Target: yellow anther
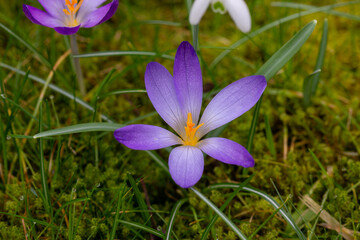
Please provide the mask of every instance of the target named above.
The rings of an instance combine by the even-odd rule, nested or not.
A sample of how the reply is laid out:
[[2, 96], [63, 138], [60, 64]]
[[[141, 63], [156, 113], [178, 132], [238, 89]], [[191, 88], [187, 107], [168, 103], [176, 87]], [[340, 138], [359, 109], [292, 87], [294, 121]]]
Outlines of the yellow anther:
[[80, 2], [77, 1], [79, 0], [65, 0], [65, 5], [66, 5], [68, 9], [63, 9], [63, 11], [66, 15], [70, 16], [70, 20], [68, 23], [68, 25], [72, 27], [73, 26], [77, 26], [78, 24], [76, 20], [76, 14], [80, 8], [84, 0], [80, 0]]
[[184, 145], [186, 145], [195, 146], [197, 143], [199, 139], [195, 136], [196, 132], [200, 127], [204, 125], [204, 123], [201, 124], [194, 128], [195, 124], [192, 121], [192, 116], [190, 112], [189, 111], [187, 118], [186, 126], [184, 127], [185, 129], [185, 133], [186, 135], [183, 140], [184, 140]]

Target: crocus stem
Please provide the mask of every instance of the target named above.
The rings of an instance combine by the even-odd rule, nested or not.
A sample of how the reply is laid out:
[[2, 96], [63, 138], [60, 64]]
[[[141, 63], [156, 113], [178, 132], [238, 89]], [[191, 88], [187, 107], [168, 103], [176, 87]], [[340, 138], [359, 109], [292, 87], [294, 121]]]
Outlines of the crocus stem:
[[[83, 75], [79, 59], [72, 57], [73, 61], [77, 79], [80, 92], [83, 96], [86, 94], [85, 84], [84, 82]], [[72, 53], [72, 55], [76, 55], [79, 54], [79, 51], [76, 39], [76, 34], [72, 34], [74, 35], [70, 35], [70, 42]]]

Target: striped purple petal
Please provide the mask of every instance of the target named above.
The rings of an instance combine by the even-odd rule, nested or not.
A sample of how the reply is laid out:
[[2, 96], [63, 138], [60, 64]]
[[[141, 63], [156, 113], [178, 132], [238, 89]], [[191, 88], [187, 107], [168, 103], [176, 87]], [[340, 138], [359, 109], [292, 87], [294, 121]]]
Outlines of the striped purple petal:
[[253, 158], [249, 152], [241, 145], [235, 142], [225, 138], [213, 137], [215, 138], [208, 138], [203, 140], [199, 142], [197, 146], [208, 155], [215, 159], [225, 163], [230, 164], [242, 166], [246, 168], [249, 167], [253, 167], [255, 163]]
[[41, 25], [52, 28], [64, 26], [64, 25], [59, 19], [55, 18], [49, 14], [41, 10], [31, 6], [23, 4], [23, 11], [26, 17], [35, 24]]
[[173, 72], [174, 76], [175, 87], [181, 108], [183, 109], [184, 118], [186, 118], [189, 111], [192, 115], [193, 123], [197, 124], [201, 108], [203, 91], [202, 80], [202, 75], [199, 61], [196, 53], [194, 49], [190, 43], [186, 42], [182, 42], [178, 48], [176, 53]]
[[131, 149], [138, 150], [152, 150], [159, 149], [167, 147], [174, 145], [181, 144], [181, 140], [175, 135], [169, 131], [160, 127], [149, 125], [135, 124], [137, 125], [131, 125], [118, 129], [114, 133], [115, 139], [126, 146]]
[[156, 110], [166, 123], [170, 126], [180, 135], [184, 132], [185, 121], [183, 117], [176, 93], [173, 78], [166, 68], [160, 64], [156, 62], [150, 62], [147, 66], [145, 74], [145, 84], [146, 88], [149, 98], [153, 105]]
[[183, 188], [187, 188], [191, 187], [197, 183], [200, 179], [202, 175], [204, 168], [204, 159], [203, 154], [200, 149], [190, 146], [181, 146], [173, 149], [170, 154], [169, 159], [169, 170], [172, 177], [176, 184]]
[[260, 75], [255, 76], [251, 76], [243, 78], [229, 85], [220, 91], [212, 100], [206, 108], [199, 123], [205, 123], [198, 131], [199, 136], [203, 136], [210, 131], [219, 127], [231, 121], [240, 116], [254, 106], [261, 96], [266, 87], [267, 83], [265, 77]]

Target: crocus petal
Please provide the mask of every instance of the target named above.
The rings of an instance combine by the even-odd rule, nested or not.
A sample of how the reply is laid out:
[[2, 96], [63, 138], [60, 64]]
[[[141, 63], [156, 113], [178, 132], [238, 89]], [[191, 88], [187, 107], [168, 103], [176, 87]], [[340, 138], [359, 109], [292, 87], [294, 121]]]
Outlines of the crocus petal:
[[202, 17], [206, 11], [210, 3], [210, 0], [196, 0], [193, 4], [190, 13], [189, 20], [190, 24], [195, 25], [199, 24], [200, 21]]
[[170, 126], [180, 135], [184, 132], [185, 122], [180, 108], [175, 89], [173, 77], [171, 75], [167, 70], [167, 69], [160, 64], [156, 62], [150, 62], [147, 66], [145, 74], [145, 84], [148, 96], [153, 105], [156, 110], [166, 123]]
[[249, 10], [244, 0], [223, 0], [223, 2], [230, 15], [234, 21], [236, 25], [242, 32], [246, 33], [250, 31], [251, 29], [251, 18]]
[[[99, 4], [90, 3], [84, 6], [82, 5], [77, 16], [78, 22], [82, 23], [82, 27], [87, 28], [89, 28], [102, 23], [106, 21], [112, 17], [115, 13], [117, 9], [119, 4], [118, 0], [114, 0], [110, 3], [106, 5], [99, 8], [97, 8], [103, 1], [102, 2], [98, 0], [97, 1]], [[89, 2], [91, 1], [86, 1]]]
[[200, 179], [202, 175], [204, 167], [204, 159], [203, 154], [200, 149], [190, 146], [181, 146], [173, 149], [170, 154], [169, 159], [169, 170], [172, 177], [176, 184], [183, 188], [187, 188], [191, 187], [197, 183]]
[[228, 139], [215, 137], [213, 138], [208, 138], [203, 140], [199, 142], [197, 146], [208, 155], [215, 159], [225, 163], [230, 164], [242, 166], [246, 168], [249, 167], [253, 167], [255, 163], [253, 158], [251, 155], [244, 147], [237, 143]]
[[63, 9], [67, 9], [66, 5], [64, 0], [38, 0], [39, 2], [47, 12], [55, 18], [62, 20], [64, 23], [64, 19], [67, 17], [66, 15], [63, 11]]
[[63, 35], [72, 35], [74, 34], [79, 30], [80, 26], [79, 24], [78, 26], [72, 27], [55, 27], [54, 30], [59, 33]]
[[52, 28], [57, 27], [64, 26], [64, 25], [61, 21], [57, 19], [45, 12], [41, 10], [31, 6], [23, 4], [23, 11], [26, 16], [34, 23], [40, 25], [41, 25]]
[[159, 149], [167, 147], [178, 144], [181, 144], [181, 140], [175, 135], [169, 131], [163, 128], [155, 126], [149, 125], [135, 124], [137, 125], [131, 125], [115, 130], [114, 135], [115, 139], [129, 148], [136, 150], [152, 150]]
[[251, 76], [243, 78], [229, 85], [222, 90], [216, 95], [205, 109], [200, 122], [205, 124], [198, 130], [199, 137], [203, 136], [208, 132], [221, 126], [233, 120], [241, 115], [247, 111], [254, 106], [261, 96], [267, 85], [266, 80], [264, 76], [259, 75], [257, 76]]
[[186, 118], [189, 112], [192, 114], [192, 118], [195, 125], [198, 121], [201, 108], [202, 100], [203, 87], [202, 86], [202, 77], [200, 65], [197, 55], [194, 49], [190, 43], [186, 42], [182, 42], [178, 48], [176, 53], [173, 72], [174, 76], [175, 87], [181, 108], [183, 110], [184, 118]]

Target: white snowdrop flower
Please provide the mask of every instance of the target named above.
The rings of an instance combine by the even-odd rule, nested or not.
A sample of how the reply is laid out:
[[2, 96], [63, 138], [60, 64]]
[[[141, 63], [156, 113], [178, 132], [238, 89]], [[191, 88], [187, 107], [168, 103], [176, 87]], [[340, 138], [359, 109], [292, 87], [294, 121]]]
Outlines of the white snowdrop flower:
[[221, 14], [225, 14], [227, 10], [234, 21], [236, 25], [242, 32], [246, 33], [250, 31], [251, 27], [251, 18], [249, 10], [244, 0], [195, 0], [191, 9], [190, 14], [189, 20], [192, 25], [197, 25], [206, 11], [210, 4], [213, 11]]

